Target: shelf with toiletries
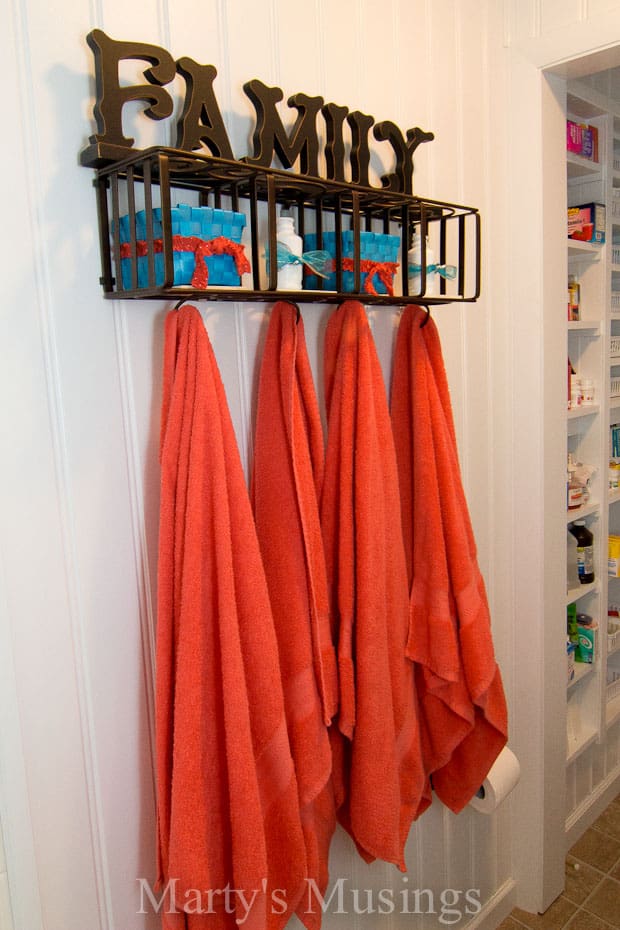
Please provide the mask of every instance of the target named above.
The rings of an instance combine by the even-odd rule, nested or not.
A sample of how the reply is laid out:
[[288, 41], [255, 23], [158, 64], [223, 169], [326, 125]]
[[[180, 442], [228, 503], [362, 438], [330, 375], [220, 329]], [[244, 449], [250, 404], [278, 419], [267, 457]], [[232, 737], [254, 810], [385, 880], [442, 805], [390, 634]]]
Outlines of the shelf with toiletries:
[[[387, 188], [373, 188], [351, 182], [301, 175], [284, 170], [168, 148], [150, 148], [97, 170], [96, 184], [104, 295], [109, 298], [259, 301], [286, 299], [302, 302], [340, 302], [354, 295], [368, 304], [398, 305], [414, 303], [427, 305], [476, 301], [480, 290], [480, 218], [476, 208], [420, 197]], [[282, 220], [290, 221], [289, 242], [278, 228]]]
[[[601, 644], [599, 627], [607, 609], [607, 538], [609, 486], [608, 475], [608, 412], [612, 369], [609, 343], [608, 266], [611, 254], [606, 245], [607, 229], [601, 227], [601, 204], [606, 203], [608, 118], [605, 112], [570, 94], [567, 99], [567, 145], [570, 141], [569, 122], [571, 118], [583, 128], [588, 158], [577, 152], [567, 152], [566, 167], [569, 236], [575, 234], [583, 238], [567, 238], [568, 307], [567, 334], [568, 374], [567, 429], [567, 500], [566, 525], [567, 593], [566, 597], [568, 674], [567, 689], [567, 763], [569, 767], [595, 744], [603, 732], [604, 714], [601, 698], [605, 651]], [[583, 531], [589, 540], [585, 584], [579, 580], [583, 568], [583, 539], [574, 538]], [[587, 468], [587, 481], [575, 481], [575, 467]], [[584, 212], [583, 229], [575, 228], [575, 221]]]
[[598, 736], [601, 721], [600, 704], [600, 659], [599, 612], [600, 602], [599, 591], [593, 589], [585, 596], [567, 604], [566, 611], [567, 636], [566, 647], [568, 664], [567, 669], [567, 758], [574, 758], [586, 747], [593, 736]]

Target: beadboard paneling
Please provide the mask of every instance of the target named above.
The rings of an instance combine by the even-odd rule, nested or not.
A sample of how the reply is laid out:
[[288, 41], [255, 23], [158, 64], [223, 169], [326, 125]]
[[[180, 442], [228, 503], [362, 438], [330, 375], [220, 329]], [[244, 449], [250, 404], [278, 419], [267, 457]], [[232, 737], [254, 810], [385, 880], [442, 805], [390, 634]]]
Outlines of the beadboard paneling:
[[[507, 43], [522, 52], [529, 61], [542, 68], [565, 62], [590, 54], [601, 53], [613, 47], [620, 35], [620, 2], [616, 0], [505, 0]], [[615, 66], [613, 62], [603, 58], [597, 68], [594, 63], [592, 70]]]
[[[96, 217], [91, 172], [77, 166], [77, 154], [95, 128], [92, 121], [93, 61], [84, 36], [95, 25], [115, 38], [151, 42], [217, 67], [216, 92], [236, 156], [248, 153], [254, 113], [241, 85], [252, 77], [283, 87], [285, 98], [300, 90], [408, 127], [432, 129], [437, 137], [415, 154], [415, 190], [428, 196], [476, 204], [482, 210], [485, 254], [484, 295], [477, 305], [438, 309], [465, 482], [497, 629], [498, 652], [510, 691], [511, 550], [504, 523], [511, 504], [497, 445], [509, 430], [497, 408], [510, 394], [511, 368], [501, 296], [504, 285], [493, 265], [493, 205], [502, 195], [502, 166], [494, 159], [507, 127], [490, 118], [501, 110], [490, 84], [502, 81], [502, 20], [493, 2], [377, 0], [271, 0], [264, 2], [209, 0], [197, 7], [188, 0], [150, 0], [135, 7], [116, 0], [62, 2], [54, 13], [39, 0], [15, 2], [1, 41], [14, 98], [8, 102], [16, 143], [23, 157], [10, 162], [12, 183], [5, 200], [15, 240], [25, 244], [13, 256], [3, 334], [8, 357], [1, 368], [9, 436], [17, 454], [2, 457], [2, 555], [24, 759], [9, 766], [14, 778], [23, 764], [29, 811], [18, 832], [11, 817], [7, 858], [11, 887], [20, 898], [31, 893], [18, 859], [19, 846], [31, 838], [36, 860], [43, 926], [48, 930], [155, 930], [160, 918], [138, 914], [137, 877], [154, 878], [153, 692], [159, 483], [158, 452], [164, 303], [105, 301], [101, 295]], [[381, 863], [366, 867], [340, 831], [332, 852], [332, 874], [361, 889], [428, 889], [437, 897], [444, 888], [477, 888], [487, 902], [511, 877], [509, 807], [488, 819], [467, 810], [456, 818], [436, 802], [413, 829], [408, 843], [408, 877]], [[225, 385], [246, 474], [250, 475], [257, 371], [269, 307], [239, 303], [200, 305]], [[307, 304], [302, 310], [313, 371], [322, 401], [322, 342], [330, 307]], [[148, 122], [137, 105], [127, 108], [125, 129], [143, 146], [174, 140], [173, 121]], [[369, 314], [388, 388], [398, 311], [373, 309]], [[386, 928], [436, 926], [437, 915], [382, 915]], [[374, 182], [393, 165], [388, 145], [372, 142]], [[132, 62], [122, 68], [123, 79], [135, 80], [139, 68]], [[355, 928], [373, 918], [357, 912], [350, 917]], [[283, 104], [282, 119], [290, 126], [295, 114]], [[169, 90], [180, 98], [184, 83], [178, 78]], [[327, 930], [340, 919], [326, 916]]]

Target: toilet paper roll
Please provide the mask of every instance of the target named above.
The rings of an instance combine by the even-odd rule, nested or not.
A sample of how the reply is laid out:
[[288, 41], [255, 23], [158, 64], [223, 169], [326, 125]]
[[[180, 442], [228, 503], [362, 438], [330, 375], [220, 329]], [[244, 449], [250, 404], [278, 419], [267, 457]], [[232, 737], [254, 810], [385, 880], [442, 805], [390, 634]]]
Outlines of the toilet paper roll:
[[520, 767], [518, 759], [510, 749], [505, 746], [500, 753], [490, 770], [480, 789], [470, 802], [470, 806], [482, 813], [492, 813], [501, 804], [514, 788], [519, 780], [520, 774]]

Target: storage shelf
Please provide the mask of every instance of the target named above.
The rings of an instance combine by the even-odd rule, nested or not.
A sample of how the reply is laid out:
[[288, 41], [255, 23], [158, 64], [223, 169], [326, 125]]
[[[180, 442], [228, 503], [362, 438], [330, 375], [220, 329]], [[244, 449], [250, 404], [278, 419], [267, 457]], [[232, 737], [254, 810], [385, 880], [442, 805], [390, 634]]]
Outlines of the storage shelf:
[[567, 177], [570, 179], [574, 178], [600, 175], [601, 171], [601, 164], [590, 159], [585, 158], [573, 152], [567, 152]]
[[602, 246], [598, 244], [571, 239], [567, 239], [567, 243], [568, 257], [586, 257], [598, 260], [601, 256]]
[[582, 320], [584, 319], [576, 321], [567, 321], [567, 325], [568, 331], [586, 331], [584, 332], [592, 331], [599, 335], [601, 330], [601, 320]]
[[572, 735], [567, 738], [567, 764], [571, 763], [594, 742], [596, 741], [598, 734], [596, 727], [586, 727], [577, 735]]
[[[164, 147], [152, 147], [97, 170], [96, 183], [104, 297], [115, 299], [160, 299], [226, 301], [274, 301], [285, 299], [301, 302], [337, 303], [357, 298], [365, 304], [394, 305], [418, 304], [427, 305], [477, 301], [480, 291], [480, 218], [476, 208], [419, 197], [398, 191], [295, 174], [289, 171]], [[205, 276], [195, 275], [190, 284], [175, 264], [175, 252], [193, 248], [191, 242], [173, 241], [201, 238], [173, 232], [174, 198], [187, 203], [187, 192], [203, 207], [244, 214], [246, 242], [232, 242], [220, 233], [203, 237], [202, 242], [217, 241], [224, 255], [239, 257], [240, 246], [244, 255], [237, 265], [240, 286], [219, 286], [221, 281], [203, 282]], [[325, 250], [328, 232], [335, 242], [329, 286], [323, 289], [321, 277], [310, 290], [278, 291], [276, 228], [278, 206], [293, 212], [297, 234], [316, 238], [310, 249]], [[435, 293], [409, 293], [408, 254], [412, 232], [418, 231], [424, 244], [428, 238], [446, 275], [439, 278]], [[397, 259], [378, 262], [363, 254], [365, 233], [394, 237]], [[381, 268], [389, 277], [390, 284], [375, 280]], [[422, 246], [421, 266], [426, 267], [426, 245]], [[351, 237], [345, 252], [343, 235]], [[368, 293], [366, 275], [373, 275]]]
[[[567, 419], [571, 420], [592, 415], [599, 412], [600, 408], [599, 404], [594, 404], [590, 405], [584, 406], [583, 405], [567, 411]], [[620, 394], [618, 398], [620, 404]]]
[[588, 584], [579, 584], [576, 586], [569, 588], [566, 595], [566, 605], [574, 603], [589, 594], [598, 593], [598, 583], [596, 580]]
[[583, 96], [575, 94], [569, 90], [567, 93], [567, 101], [566, 105], [567, 111], [567, 118], [577, 117], [580, 121], [606, 115], [607, 111], [599, 105], [588, 100]]
[[[565, 597], [567, 608], [597, 617], [596, 656], [592, 664], [575, 662], [573, 680], [565, 685], [567, 755], [566, 760], [568, 819], [571, 833], [575, 834], [601, 785], [606, 759], [609, 766], [608, 735], [609, 726], [620, 726], [620, 698], [604, 689], [609, 666], [619, 666], [620, 650], [612, 659], [607, 634], [607, 605], [620, 603], [620, 580], [607, 576], [608, 534], [620, 533], [620, 488], [609, 490], [608, 469], [611, 444], [610, 426], [620, 422], [620, 123], [605, 95], [576, 81], [567, 83], [567, 118], [596, 129], [598, 148], [590, 148], [598, 163], [570, 152], [566, 156], [567, 208], [580, 204], [597, 203], [605, 205], [605, 243], [567, 239], [567, 271], [579, 283], [581, 316], [598, 317], [586, 321], [586, 328], [581, 328], [582, 319], [568, 322], [566, 342], [569, 359], [581, 379], [589, 379], [595, 387], [594, 405], [566, 411], [567, 450], [576, 462], [588, 463], [594, 470], [590, 500], [584, 507], [567, 513], [567, 526], [584, 517], [592, 530], [596, 579], [589, 585], [578, 584], [573, 541], [568, 534], [564, 551], [569, 563], [567, 583], [571, 585]], [[544, 427], [558, 430], [551, 408]], [[555, 552], [549, 552], [549, 566], [553, 566]], [[555, 644], [558, 658], [563, 645]]]
[[596, 667], [594, 663], [575, 662], [575, 673], [573, 679], [567, 683], [567, 690], [572, 690], [572, 688], [593, 673]]
[[567, 523], [571, 523], [582, 518], [599, 512], [600, 508], [600, 505], [598, 501], [592, 501], [575, 509], [567, 510]]

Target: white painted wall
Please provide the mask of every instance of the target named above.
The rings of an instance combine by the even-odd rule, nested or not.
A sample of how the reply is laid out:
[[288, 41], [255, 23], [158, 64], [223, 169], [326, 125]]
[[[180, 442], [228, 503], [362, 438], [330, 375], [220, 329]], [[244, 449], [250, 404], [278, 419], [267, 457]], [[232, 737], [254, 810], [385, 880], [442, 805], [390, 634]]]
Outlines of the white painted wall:
[[613, 49], [620, 39], [620, 5], [617, 0], [507, 0], [506, 7], [507, 34], [512, 47], [519, 50], [527, 59], [539, 67], [545, 68], [589, 54], [598, 55], [599, 65], [597, 70], [618, 66], [617, 56], [613, 57]]
[[[62, 2], [59, 11], [37, 0], [14, 0], [4, 16], [0, 50], [6, 71], [5, 126], [11, 128], [11, 151], [0, 154], [5, 212], [12, 247], [2, 262], [8, 288], [2, 308], [2, 378], [4, 453], [0, 459], [1, 508], [0, 547], [0, 682], [0, 793], [15, 930], [150, 930], [159, 924], [152, 915], [138, 916], [136, 876], [153, 877], [152, 691], [158, 490], [157, 442], [164, 302], [105, 302], [100, 293], [96, 215], [91, 172], [77, 165], [77, 155], [92, 132], [93, 61], [84, 36], [96, 25], [115, 38], [149, 41], [218, 67], [217, 92], [236, 155], [246, 153], [252, 111], [240, 85], [253, 76], [292, 92], [315, 93], [406, 127], [420, 125], [437, 135], [415, 158], [417, 192], [479, 206], [483, 219], [483, 296], [476, 305], [437, 310], [452, 392], [464, 478], [492, 608], [496, 647], [511, 707], [511, 738], [524, 762], [525, 777], [513, 799], [539, 823], [530, 849], [542, 855], [541, 819], [546, 745], [542, 722], [542, 659], [533, 659], [523, 679], [523, 623], [542, 637], [542, 532], [524, 552], [524, 531], [539, 512], [544, 445], [539, 435], [533, 459], [521, 457], [542, 385], [540, 205], [534, 207], [526, 238], [515, 212], [523, 202], [522, 155], [535, 175], [541, 101], [535, 65], [507, 47], [527, 22], [497, 0], [264, 0], [147, 1], [132, 5], [113, 0]], [[493, 927], [514, 901], [510, 802], [490, 819], [465, 811], [457, 819], [436, 804], [413, 829], [409, 846], [410, 883], [421, 888], [480, 888]], [[267, 316], [260, 303], [201, 306], [221, 369], [245, 460], [249, 458], [256, 357]], [[400, 887], [401, 879], [381, 864], [366, 868], [341, 836], [334, 847], [333, 872], [362, 887]], [[370, 313], [387, 375], [395, 313], [376, 309]], [[303, 309], [315, 371], [327, 308], [309, 305]], [[127, 119], [140, 144], [169, 141], [171, 127], [134, 116]], [[544, 896], [540, 888], [521, 889], [530, 905], [560, 890], [554, 875]], [[517, 114], [532, 144], [513, 147]], [[540, 23], [551, 27], [550, 5]], [[434, 927], [436, 915], [415, 923]], [[352, 916], [353, 925], [373, 918]]]

